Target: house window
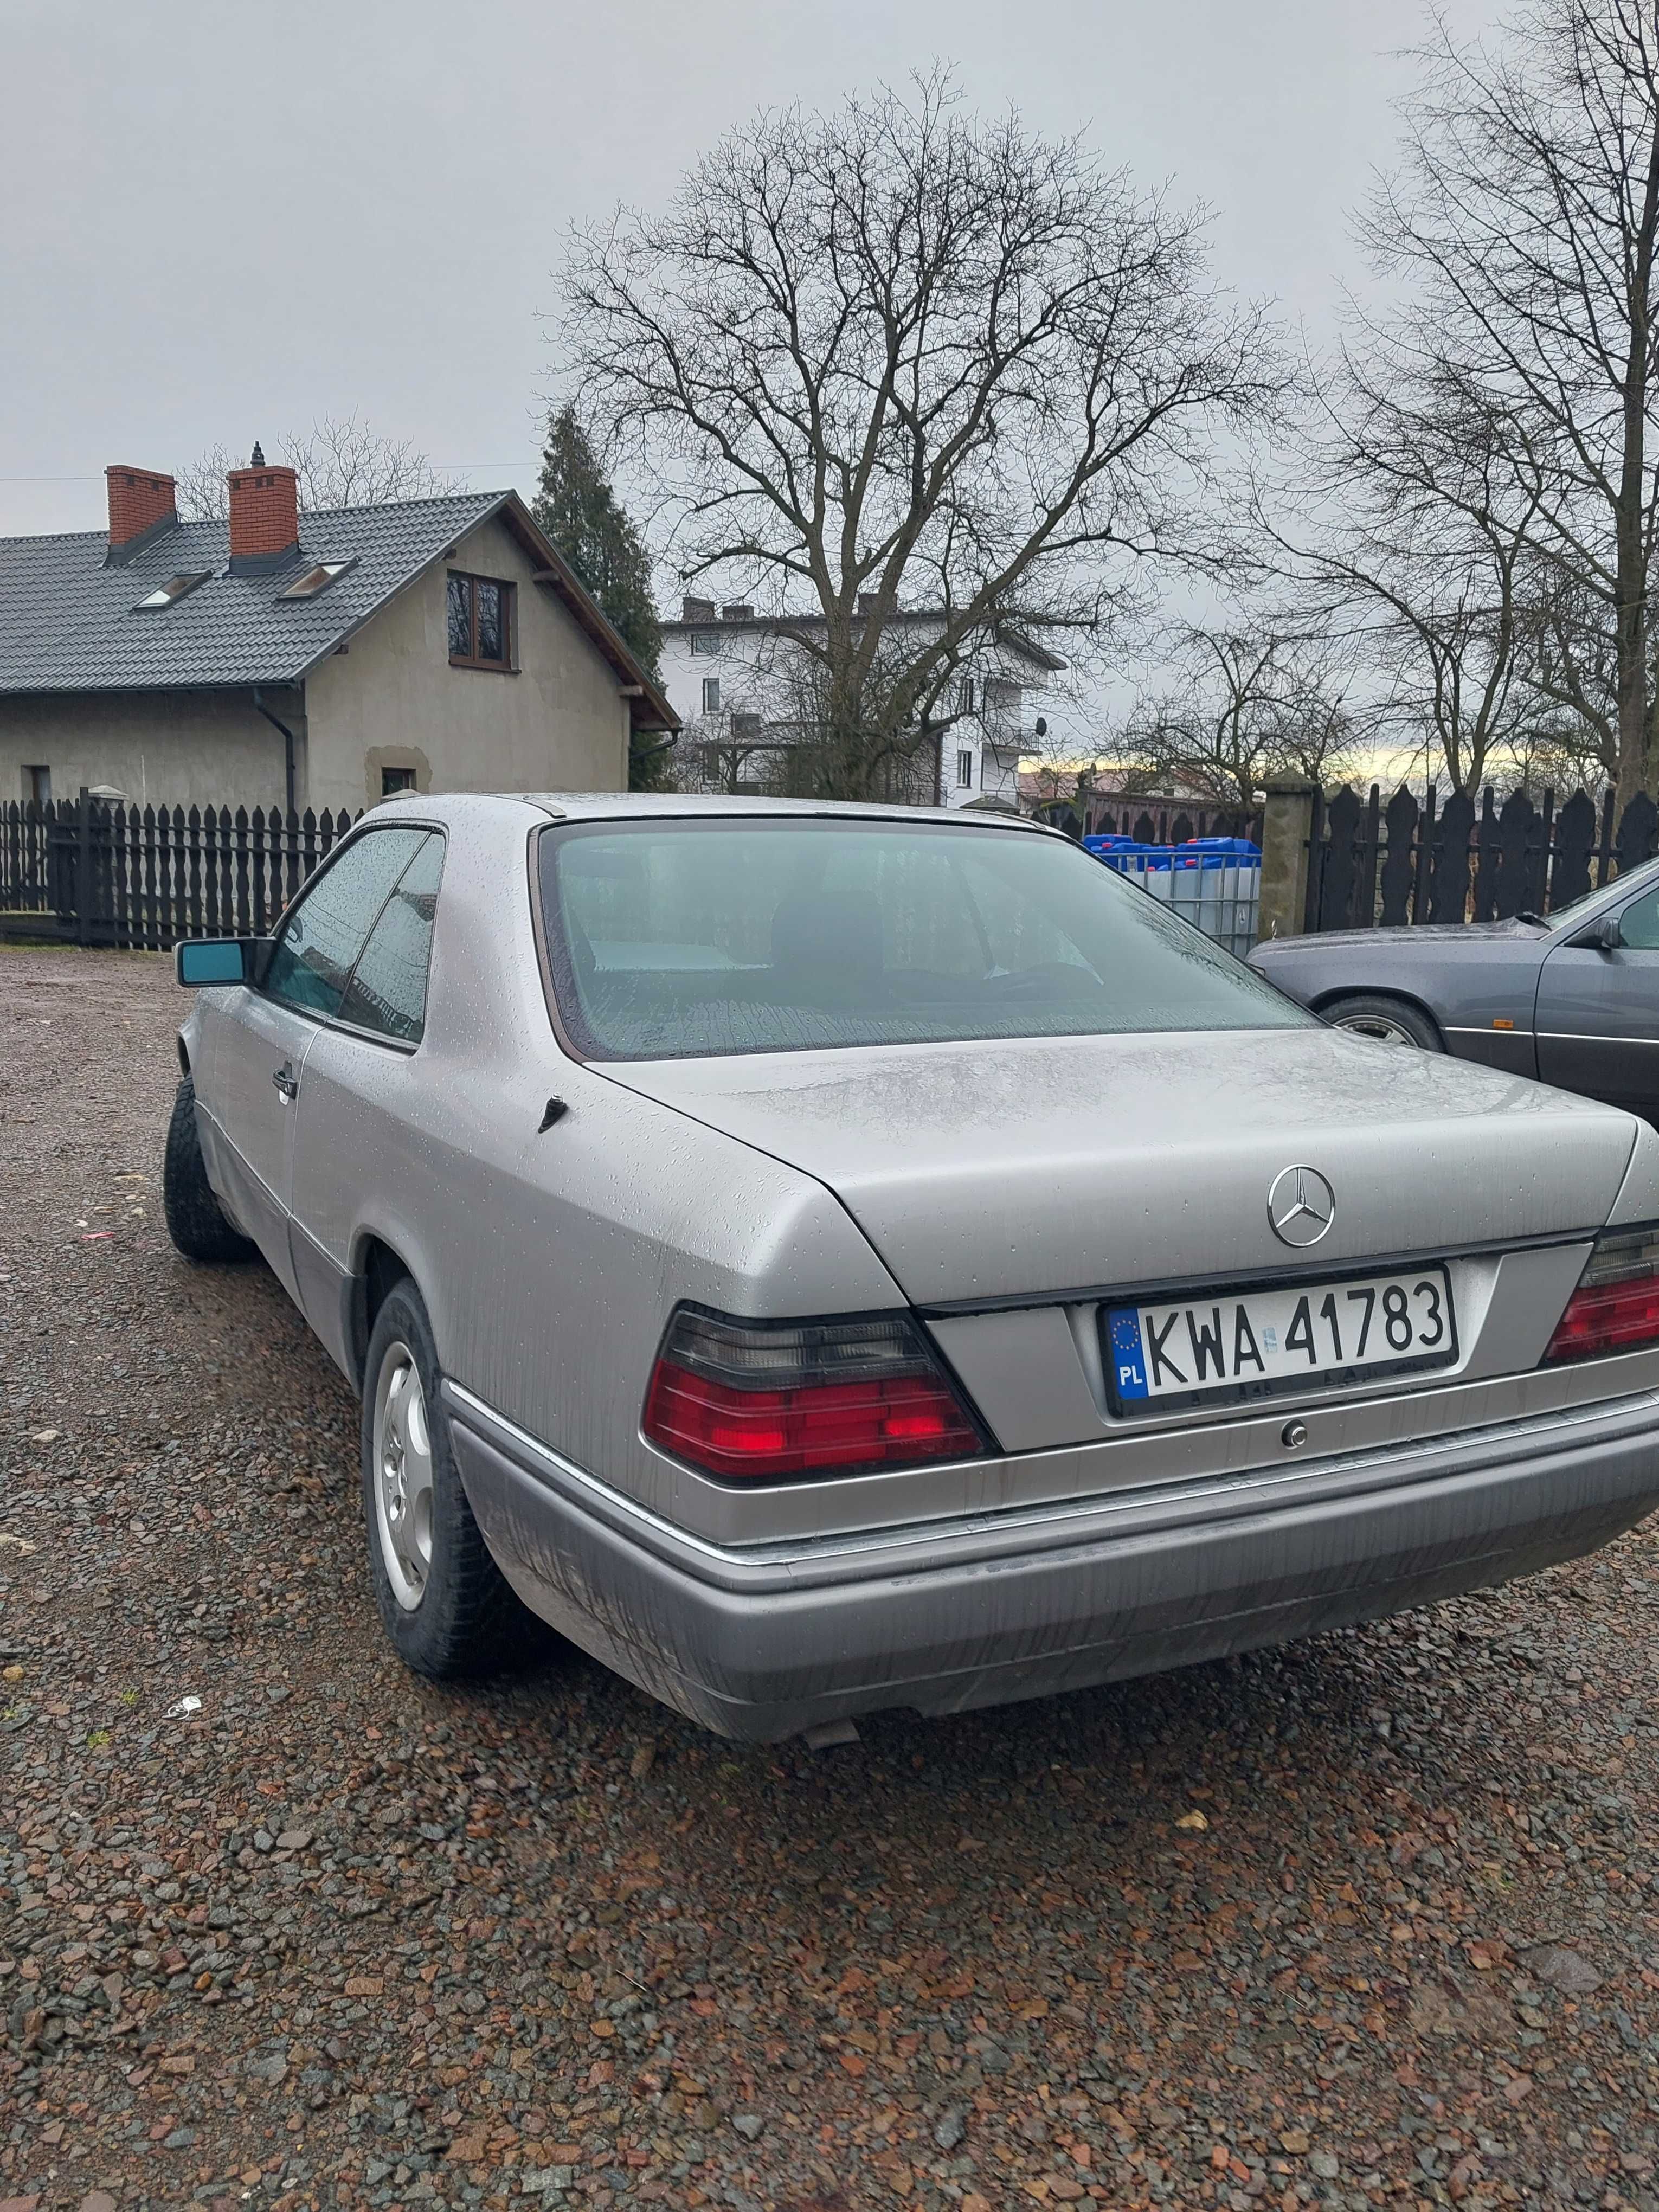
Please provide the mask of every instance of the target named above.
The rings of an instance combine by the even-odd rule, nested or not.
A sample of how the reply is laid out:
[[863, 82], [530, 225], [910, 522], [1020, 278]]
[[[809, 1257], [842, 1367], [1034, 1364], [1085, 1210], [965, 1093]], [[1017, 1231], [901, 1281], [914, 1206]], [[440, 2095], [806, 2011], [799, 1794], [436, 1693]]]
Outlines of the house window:
[[691, 653], [695, 656], [712, 657], [719, 654], [721, 641], [717, 631], [695, 631], [690, 634], [690, 643]]
[[512, 666], [513, 586], [509, 582], [451, 571], [447, 577], [447, 632], [451, 665], [501, 671]]
[[716, 678], [708, 678], [702, 680], [702, 712], [706, 714], [718, 714], [720, 710], [720, 680]]
[[415, 769], [405, 767], [390, 767], [381, 769], [381, 796], [385, 798], [416, 788], [416, 776]]
[[46, 765], [24, 765], [21, 769], [22, 793], [24, 803], [44, 808], [52, 803], [52, 781], [50, 767]]
[[174, 604], [208, 580], [212, 571], [180, 573], [149, 592], [136, 604], [133, 611], [154, 611], [162, 610]]
[[957, 751], [957, 787], [963, 789], [972, 787], [974, 759], [971, 750], [963, 749]]
[[320, 595], [339, 577], [356, 567], [357, 559], [354, 556], [349, 559], [330, 560], [316, 563], [276, 595], [279, 601], [298, 601], [313, 599]]
[[975, 680], [970, 677], [963, 678], [960, 690], [960, 711], [966, 715], [975, 712], [976, 696]]

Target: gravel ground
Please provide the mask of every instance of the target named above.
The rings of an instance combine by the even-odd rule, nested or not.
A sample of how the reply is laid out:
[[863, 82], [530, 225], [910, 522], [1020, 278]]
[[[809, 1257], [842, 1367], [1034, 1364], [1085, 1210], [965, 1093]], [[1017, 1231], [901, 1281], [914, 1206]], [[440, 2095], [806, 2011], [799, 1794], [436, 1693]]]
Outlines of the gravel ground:
[[830, 1753], [720, 1743], [568, 1652], [533, 1674], [455, 1691], [410, 1680], [383, 1648], [361, 1565], [353, 1399], [263, 1270], [191, 1270], [167, 1243], [157, 1179], [181, 1000], [160, 959], [9, 950], [0, 969], [0, 2209], [161, 2206], [728, 2205], [741, 2212], [992, 2212], [1036, 2204], [1659, 2207], [1659, 1932], [1655, 1923], [1659, 1548], [1644, 1529], [1599, 1557], [1499, 1593], [1233, 1663], [941, 1723], [893, 1712]]

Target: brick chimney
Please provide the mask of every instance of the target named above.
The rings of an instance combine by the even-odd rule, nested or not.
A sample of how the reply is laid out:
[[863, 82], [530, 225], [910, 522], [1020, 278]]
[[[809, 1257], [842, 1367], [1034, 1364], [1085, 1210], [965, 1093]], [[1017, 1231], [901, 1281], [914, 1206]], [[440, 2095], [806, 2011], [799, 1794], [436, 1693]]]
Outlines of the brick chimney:
[[168, 474], [115, 464], [106, 469], [109, 523], [107, 562], [118, 565], [131, 558], [143, 544], [177, 525], [175, 480]]
[[230, 573], [258, 574], [283, 566], [297, 549], [299, 539], [297, 477], [293, 468], [265, 463], [260, 446], [256, 441], [249, 466], [228, 471]]

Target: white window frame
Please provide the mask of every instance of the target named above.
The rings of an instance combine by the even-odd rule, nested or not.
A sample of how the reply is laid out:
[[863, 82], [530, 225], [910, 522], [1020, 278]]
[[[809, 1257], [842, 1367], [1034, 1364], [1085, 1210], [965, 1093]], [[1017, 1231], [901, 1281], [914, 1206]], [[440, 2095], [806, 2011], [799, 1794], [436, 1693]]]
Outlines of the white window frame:
[[717, 677], [707, 677], [702, 679], [702, 712], [704, 715], [715, 714], [721, 711], [720, 695], [720, 679]]
[[959, 747], [957, 757], [957, 789], [973, 789], [973, 753], [971, 749]]

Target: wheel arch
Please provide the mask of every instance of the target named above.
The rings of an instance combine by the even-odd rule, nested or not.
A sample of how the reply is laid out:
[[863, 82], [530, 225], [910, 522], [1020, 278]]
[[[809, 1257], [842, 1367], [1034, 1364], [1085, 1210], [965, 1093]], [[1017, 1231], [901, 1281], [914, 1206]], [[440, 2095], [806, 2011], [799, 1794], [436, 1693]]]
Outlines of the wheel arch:
[[1306, 1002], [1311, 1011], [1322, 1015], [1331, 1012], [1345, 1001], [1358, 999], [1381, 999], [1411, 1008], [1431, 1025], [1446, 1049], [1445, 1029], [1434, 1008], [1415, 993], [1395, 985], [1364, 985], [1343, 984], [1327, 989]]
[[361, 1396], [368, 1351], [376, 1317], [386, 1299], [398, 1282], [406, 1279], [418, 1286], [415, 1272], [392, 1244], [375, 1232], [363, 1232], [357, 1244], [346, 1290], [349, 1305], [346, 1334], [351, 1381]]

